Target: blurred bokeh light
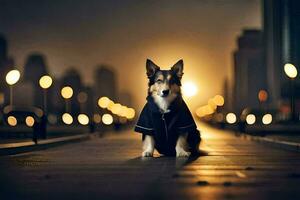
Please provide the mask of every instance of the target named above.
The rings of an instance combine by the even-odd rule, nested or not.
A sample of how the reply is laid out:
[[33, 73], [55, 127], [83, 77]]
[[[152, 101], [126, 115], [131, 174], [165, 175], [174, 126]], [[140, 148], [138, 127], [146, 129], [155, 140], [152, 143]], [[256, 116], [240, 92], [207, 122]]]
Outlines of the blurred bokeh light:
[[61, 93], [62, 97], [66, 99], [70, 99], [73, 95], [73, 90], [70, 86], [66, 86], [61, 89]]
[[17, 124], [17, 119], [13, 116], [9, 116], [7, 119], [7, 123], [11, 126], [16, 126]]
[[101, 115], [97, 113], [98, 114], [94, 114], [93, 117], [93, 119], [95, 123], [101, 123]]
[[214, 103], [218, 106], [223, 106], [225, 101], [223, 96], [219, 95], [216, 95], [213, 99]]
[[247, 124], [251, 125], [255, 123], [256, 121], [256, 116], [253, 114], [249, 114], [246, 116], [246, 120]]
[[260, 90], [258, 94], [258, 98], [260, 102], [264, 102], [267, 101], [268, 98], [268, 94], [266, 90]]
[[285, 72], [288, 77], [293, 79], [294, 78], [297, 76], [297, 69], [293, 64], [289, 63], [288, 63], [284, 65], [284, 70]]
[[188, 82], [184, 82], [182, 85], [182, 90], [183, 96], [187, 97], [188, 98], [196, 95], [198, 91], [198, 89], [195, 83], [194, 83], [190, 81]]
[[20, 78], [20, 72], [17, 70], [12, 70], [8, 72], [6, 76], [6, 80], [7, 84], [12, 85], [13, 85], [18, 82], [18, 81]]
[[236, 115], [233, 113], [229, 113], [226, 115], [226, 119], [227, 123], [232, 124], [236, 123], [237, 119]]
[[45, 75], [41, 77], [39, 81], [39, 83], [40, 87], [44, 89], [47, 89], [52, 85], [52, 81], [53, 82], [51, 77], [47, 75]]
[[73, 117], [68, 113], [64, 113], [62, 116], [62, 120], [65, 124], [69, 125], [73, 123]]
[[88, 97], [87, 93], [83, 92], [79, 92], [77, 96], [77, 99], [79, 103], [85, 103], [87, 101]]
[[33, 117], [31, 116], [27, 116], [25, 120], [25, 122], [28, 127], [32, 127], [34, 125], [35, 121]]
[[103, 124], [107, 125], [111, 125], [113, 122], [113, 118], [111, 114], [105, 114], [102, 116], [102, 120]]
[[78, 122], [82, 125], [87, 125], [89, 123], [89, 119], [87, 115], [85, 114], [79, 114], [77, 120], [78, 118]]
[[271, 114], [265, 114], [262, 119], [262, 123], [266, 125], [271, 124], [273, 120], [273, 118]]
[[99, 107], [104, 108], [108, 108], [108, 107], [111, 102], [111, 100], [107, 97], [101, 97], [100, 99], [99, 97], [98, 103]]

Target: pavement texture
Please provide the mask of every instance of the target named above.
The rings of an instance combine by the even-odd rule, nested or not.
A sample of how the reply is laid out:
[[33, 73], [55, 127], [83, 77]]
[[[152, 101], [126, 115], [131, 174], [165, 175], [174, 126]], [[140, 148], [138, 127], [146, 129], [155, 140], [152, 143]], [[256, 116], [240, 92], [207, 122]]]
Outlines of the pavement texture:
[[202, 131], [203, 142], [201, 144], [202, 155], [197, 158], [183, 158], [161, 157], [157, 155], [153, 158], [141, 158], [141, 138], [139, 134], [128, 131], [117, 134], [110, 134], [102, 138], [97, 137], [78, 143], [68, 144], [49, 149], [10, 156], [0, 156], [0, 193], [1, 199], [128, 199], [249, 199], [300, 199], [299, 187], [300, 183], [300, 154], [296, 152], [283, 150], [263, 145], [240, 137], [236, 137], [233, 132], [215, 129], [203, 124], [198, 125]]
[[79, 134], [70, 136], [52, 137], [54, 138], [42, 139], [38, 140], [38, 142], [36, 145], [33, 141], [29, 140], [20, 141], [16, 142], [0, 143], [0, 156], [3, 155], [10, 155], [33, 151], [46, 149], [51, 147], [55, 147], [55, 146], [64, 144], [72, 142], [78, 142], [84, 140], [90, 139], [90, 134], [86, 133], [84, 134]]

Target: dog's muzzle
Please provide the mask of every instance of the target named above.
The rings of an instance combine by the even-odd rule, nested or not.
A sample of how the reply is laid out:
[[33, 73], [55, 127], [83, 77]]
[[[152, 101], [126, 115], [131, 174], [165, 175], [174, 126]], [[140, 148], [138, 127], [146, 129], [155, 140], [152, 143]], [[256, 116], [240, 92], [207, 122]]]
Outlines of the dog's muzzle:
[[162, 96], [163, 97], [167, 97], [169, 95], [170, 91], [171, 90], [163, 90], [162, 93], [161, 97]]

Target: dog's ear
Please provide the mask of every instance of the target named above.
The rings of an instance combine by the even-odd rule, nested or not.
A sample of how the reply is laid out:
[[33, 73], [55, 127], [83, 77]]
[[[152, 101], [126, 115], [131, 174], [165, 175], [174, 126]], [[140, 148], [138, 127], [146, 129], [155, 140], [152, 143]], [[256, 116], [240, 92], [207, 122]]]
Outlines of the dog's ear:
[[173, 66], [171, 69], [177, 76], [177, 77], [181, 79], [183, 75], [183, 64], [184, 66], [183, 61], [182, 59], [180, 60], [175, 64]]
[[152, 77], [156, 72], [157, 71], [161, 69], [154, 63], [149, 59], [147, 59], [146, 64], [146, 71], [148, 78]]

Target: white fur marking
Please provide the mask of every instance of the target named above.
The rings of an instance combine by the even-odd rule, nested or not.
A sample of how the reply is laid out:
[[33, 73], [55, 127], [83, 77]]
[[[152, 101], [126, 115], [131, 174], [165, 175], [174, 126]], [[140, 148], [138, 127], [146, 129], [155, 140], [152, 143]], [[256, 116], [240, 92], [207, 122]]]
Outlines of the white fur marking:
[[146, 135], [144, 140], [143, 143], [143, 150], [142, 157], [151, 157], [153, 156], [155, 141], [154, 143], [154, 138], [152, 136]]
[[154, 95], [152, 95], [155, 102], [162, 111], [164, 113], [166, 113], [170, 111], [168, 110], [170, 105], [172, 101], [176, 98], [177, 94], [172, 94], [172, 93], [170, 94], [166, 97], [162, 97], [158, 95], [152, 94]]
[[187, 140], [187, 134], [183, 134], [184, 135], [180, 135], [178, 138], [175, 149], [176, 149], [176, 156], [179, 157], [186, 157], [191, 156], [189, 155], [192, 153], [187, 151], [188, 147]]

